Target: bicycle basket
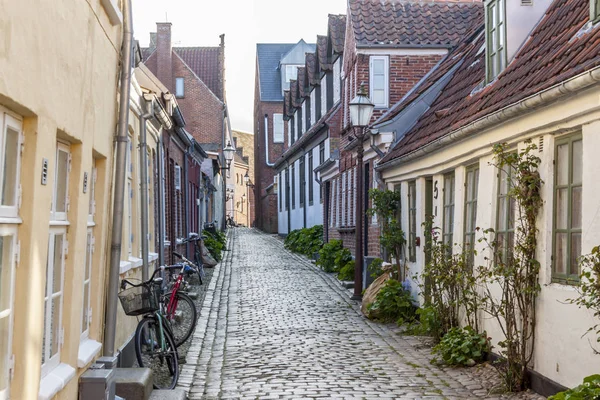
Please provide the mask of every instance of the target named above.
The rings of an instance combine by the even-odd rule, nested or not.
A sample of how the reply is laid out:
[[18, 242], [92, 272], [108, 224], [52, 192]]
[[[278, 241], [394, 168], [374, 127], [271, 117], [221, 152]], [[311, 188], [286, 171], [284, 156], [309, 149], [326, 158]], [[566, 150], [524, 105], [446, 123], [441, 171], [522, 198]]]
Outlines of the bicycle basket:
[[160, 287], [157, 285], [143, 285], [138, 287], [132, 287], [121, 291], [118, 295], [123, 308], [126, 315], [131, 316], [136, 316], [153, 312], [159, 310], [159, 295]]

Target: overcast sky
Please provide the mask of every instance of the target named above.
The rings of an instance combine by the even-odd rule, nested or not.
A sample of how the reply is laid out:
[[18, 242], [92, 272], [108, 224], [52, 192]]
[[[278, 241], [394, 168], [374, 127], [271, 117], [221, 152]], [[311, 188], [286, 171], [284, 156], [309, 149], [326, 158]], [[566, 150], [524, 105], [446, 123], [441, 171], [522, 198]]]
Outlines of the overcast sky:
[[346, 14], [346, 0], [222, 0], [218, 1], [202, 0], [133, 0], [134, 34], [144, 48], [148, 45], [150, 32], [156, 32], [156, 22], [172, 22], [172, 39], [175, 46], [219, 46], [219, 34], [225, 33], [226, 59], [226, 84], [227, 98], [233, 129], [241, 130], [249, 132], [253, 132], [253, 106], [254, 90], [256, 43], [294, 43], [302, 39], [309, 43], [315, 43], [317, 34], [327, 34], [327, 14]]

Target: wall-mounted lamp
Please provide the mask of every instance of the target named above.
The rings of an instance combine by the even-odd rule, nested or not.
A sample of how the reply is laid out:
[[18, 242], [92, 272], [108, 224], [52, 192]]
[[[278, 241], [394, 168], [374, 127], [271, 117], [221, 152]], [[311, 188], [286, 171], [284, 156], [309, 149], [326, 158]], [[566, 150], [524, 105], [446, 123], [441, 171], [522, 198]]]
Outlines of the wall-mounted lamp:
[[250, 182], [250, 179], [248, 171], [246, 171], [246, 174], [244, 176], [244, 181], [247, 187], [251, 187], [253, 188], [254, 186], [255, 185]]
[[229, 170], [230, 168], [231, 163], [233, 159], [235, 151], [235, 147], [234, 149], [230, 141], [228, 141], [227, 144], [223, 150], [223, 155], [226, 163], [226, 167], [221, 167], [221, 170]]

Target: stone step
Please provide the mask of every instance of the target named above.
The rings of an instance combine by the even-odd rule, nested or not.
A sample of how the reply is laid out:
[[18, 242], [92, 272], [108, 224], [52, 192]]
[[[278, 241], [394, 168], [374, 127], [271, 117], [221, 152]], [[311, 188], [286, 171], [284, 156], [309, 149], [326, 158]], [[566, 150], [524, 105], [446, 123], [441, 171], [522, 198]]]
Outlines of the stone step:
[[154, 390], [150, 396], [149, 400], [187, 400], [186, 392], [182, 389], [177, 388], [172, 390]]
[[116, 388], [116, 395], [128, 400], [148, 400], [153, 390], [153, 378], [152, 371], [148, 368], [114, 368], [115, 375], [114, 379]]

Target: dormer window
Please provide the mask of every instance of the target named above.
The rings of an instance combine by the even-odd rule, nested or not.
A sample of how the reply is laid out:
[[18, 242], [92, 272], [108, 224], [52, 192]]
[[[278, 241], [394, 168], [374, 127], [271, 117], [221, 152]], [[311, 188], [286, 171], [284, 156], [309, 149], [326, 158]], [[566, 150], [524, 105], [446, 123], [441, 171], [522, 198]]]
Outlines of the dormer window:
[[287, 90], [290, 88], [290, 80], [296, 80], [297, 78], [298, 67], [302, 67], [304, 65], [292, 64], [285, 64], [287, 65], [282, 65], [281, 69], [283, 74], [284, 74], [283, 79], [282, 91]]
[[495, 79], [506, 66], [506, 49], [505, 45], [506, 41], [505, 16], [505, 0], [491, 0], [486, 5], [486, 41], [487, 45], [486, 60], [487, 71], [486, 76], [486, 81], [490, 82]]

